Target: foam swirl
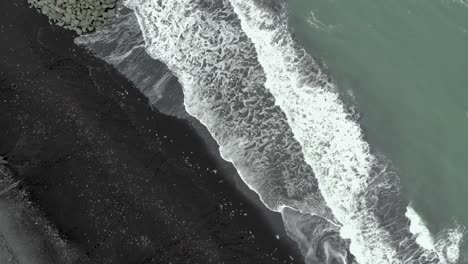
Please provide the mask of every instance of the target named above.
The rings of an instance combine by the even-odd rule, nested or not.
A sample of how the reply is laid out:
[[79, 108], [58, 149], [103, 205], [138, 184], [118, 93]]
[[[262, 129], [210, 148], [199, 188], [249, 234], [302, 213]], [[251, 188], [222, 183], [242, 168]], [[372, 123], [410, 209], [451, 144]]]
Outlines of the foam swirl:
[[364, 141], [362, 132], [358, 124], [347, 112], [333, 84], [314, 61], [292, 37], [288, 30], [285, 3], [280, 1], [230, 0], [242, 23], [243, 29], [255, 45], [259, 61], [266, 74], [266, 86], [275, 98], [277, 103], [285, 113], [296, 139], [301, 143], [305, 159], [313, 168], [326, 201], [339, 221], [343, 226], [341, 232], [343, 237], [351, 239], [351, 251], [360, 263], [455, 263], [456, 257], [448, 256], [439, 250], [424, 248], [415, 243], [415, 236], [409, 231], [409, 222], [405, 215], [405, 207], [400, 199], [398, 178], [381, 159], [371, 152], [368, 143]]
[[[333, 259], [340, 263], [351, 263], [354, 259], [346, 255], [349, 241], [340, 237], [338, 231], [345, 237], [351, 239], [351, 250], [360, 263], [456, 263], [461, 235], [458, 229], [449, 230], [435, 241], [433, 247], [421, 247], [411, 232], [409, 219], [405, 216], [406, 206], [400, 199], [398, 176], [391, 170], [390, 163], [372, 153], [369, 146], [362, 138], [362, 132], [353, 117], [345, 109], [333, 84], [317, 65], [293, 39], [288, 32], [283, 2], [278, 1], [260, 2], [241, 0], [128, 0], [125, 4], [134, 10], [143, 35], [147, 53], [153, 58], [163, 61], [183, 85], [185, 109], [206, 126], [219, 145], [222, 157], [234, 164], [244, 182], [259, 195], [263, 203], [272, 210], [282, 212], [287, 233], [298, 242], [308, 263], [332, 263]], [[170, 88], [166, 83], [173, 76], [158, 66], [158, 77], [146, 79], [144, 72], [134, 79], [145, 83], [143, 92], [170, 113], [181, 113], [170, 108], [171, 104], [157, 96]], [[109, 61], [120, 65], [142, 45], [137, 39], [134, 44], [118, 43], [122, 50], [105, 56]], [[131, 15], [123, 22], [130, 31], [134, 28]], [[98, 32], [94, 41], [106, 42], [108, 38], [100, 38]], [[132, 60], [132, 66], [138, 67], [138, 61]], [[139, 52], [137, 58], [144, 58]], [[137, 67], [131, 72], [139, 72]]]

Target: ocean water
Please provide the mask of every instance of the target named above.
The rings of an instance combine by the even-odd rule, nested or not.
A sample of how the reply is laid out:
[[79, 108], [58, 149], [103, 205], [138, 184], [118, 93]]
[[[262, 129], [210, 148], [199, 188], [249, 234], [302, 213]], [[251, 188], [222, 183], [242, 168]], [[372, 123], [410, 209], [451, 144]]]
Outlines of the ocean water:
[[[290, 26], [306, 50], [325, 63], [343, 93], [352, 94], [361, 115], [360, 123], [364, 129], [367, 140], [390, 159], [398, 170], [405, 199], [410, 202], [434, 236], [456, 222], [468, 226], [468, 191], [468, 7], [466, 2], [437, 0], [371, 1], [318, 0], [314, 1], [292, 0], [289, 4]], [[465, 244], [461, 253], [467, 256], [468, 248]]]
[[[344, 32], [345, 25], [354, 25], [344, 18], [360, 20], [362, 13], [384, 19], [374, 11], [393, 15], [392, 5], [382, 1], [382, 6], [361, 0], [361, 6], [341, 1], [330, 1], [228, 0], [129, 0], [123, 3], [132, 10], [122, 9], [120, 15], [96, 33], [78, 38], [76, 42], [89, 48], [124, 74], [149, 98], [152, 105], [159, 110], [204, 125], [208, 132], [204, 136], [215, 138], [221, 156], [234, 164], [241, 179], [258, 194], [261, 201], [270, 209], [282, 213], [286, 231], [298, 244], [307, 263], [458, 263], [462, 229], [450, 222], [435, 228], [422, 210], [417, 198], [419, 194], [408, 182], [422, 182], [412, 180], [402, 164], [402, 159], [409, 165], [413, 164], [387, 148], [409, 143], [395, 143], [383, 135], [394, 134], [396, 122], [372, 123], [372, 116], [379, 120], [389, 111], [382, 102], [392, 95], [396, 100], [387, 102], [389, 108], [400, 110], [398, 96], [386, 89], [378, 94], [372, 85], [364, 86], [370, 80], [380, 80], [371, 71], [388, 73], [388, 88], [406, 83], [388, 72], [390, 68], [400, 70], [396, 61], [390, 67], [388, 60], [379, 61], [362, 45], [368, 37], [365, 32], [355, 38], [356, 25]], [[348, 59], [355, 56], [354, 47], [373, 62], [363, 60], [354, 67]], [[320, 14], [328, 19], [344, 19], [341, 24], [319, 19]], [[368, 102], [378, 95], [382, 96], [381, 102]], [[378, 32], [378, 41], [386, 43]], [[405, 72], [408, 78], [418, 76]], [[452, 212], [449, 218], [459, 216]], [[385, 55], [393, 60], [397, 56]], [[355, 9], [356, 15], [347, 12]]]
[[[212, 119], [200, 119], [208, 124], [209, 132], [200, 122], [184, 111], [180, 111], [180, 106], [191, 109], [183, 104], [183, 100], [187, 101], [187, 90], [183, 98], [181, 85], [161, 80], [176, 79], [174, 75], [167, 77], [168, 69], [162, 62], [152, 59], [142, 47], [144, 40], [135, 15], [127, 9], [122, 9], [119, 16], [111, 21], [97, 32], [77, 38], [76, 43], [87, 47], [98, 56], [105, 60], [130, 79], [141, 92], [147, 96], [151, 105], [157, 110], [189, 121], [203, 138], [212, 137], [210, 131], [219, 143], [213, 146], [208, 138], [207, 142], [211, 150], [219, 154], [220, 145], [233, 153], [223, 154], [226, 160], [230, 154], [238, 172], [236, 177], [243, 180], [242, 184], [246, 184], [256, 192], [265, 206], [275, 211], [282, 212], [287, 232], [301, 244], [301, 248], [309, 259], [321, 259], [315, 252], [321, 250], [323, 243], [333, 241], [342, 253], [347, 251], [346, 242], [339, 237], [337, 226], [328, 220], [334, 218], [321, 196], [310, 166], [304, 161], [299, 145], [292, 135], [284, 115], [274, 104], [274, 98], [264, 89], [251, 89], [244, 84], [229, 86], [225, 86], [225, 92], [217, 86], [200, 87], [200, 91], [206, 90], [204, 96], [209, 99], [210, 92], [214, 97], [205, 106], [195, 103], [204, 98], [192, 99], [198, 109], [204, 114], [212, 114]], [[290, 210], [282, 211], [287, 205], [306, 213], [298, 219], [298, 211]], [[250, 67], [239, 67], [239, 71], [245, 76], [249, 76]], [[193, 61], [193, 70], [204, 69], [198, 65], [199, 61]], [[234, 107], [236, 101], [243, 102], [243, 107]], [[217, 71], [213, 71], [213, 76], [223, 77]], [[255, 56], [251, 59], [248, 55], [246, 60], [255, 62]], [[242, 140], [248, 143], [243, 146], [237, 143]], [[238, 35], [239, 27], [231, 29]], [[255, 79], [262, 76], [255, 75], [250, 78]], [[194, 49], [186, 49], [186, 54]], [[181, 15], [173, 17], [178, 20]], [[213, 134], [219, 130], [221, 134]], [[313, 211], [314, 215], [307, 213]]]

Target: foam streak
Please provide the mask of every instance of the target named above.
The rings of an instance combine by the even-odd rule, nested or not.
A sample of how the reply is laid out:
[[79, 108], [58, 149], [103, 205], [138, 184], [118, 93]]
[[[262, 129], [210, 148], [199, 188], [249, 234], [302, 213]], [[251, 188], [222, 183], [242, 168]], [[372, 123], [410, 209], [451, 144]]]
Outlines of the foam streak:
[[423, 248], [415, 243], [415, 238], [409, 229], [409, 223], [404, 216], [405, 209], [400, 200], [398, 179], [394, 173], [387, 171], [381, 160], [371, 153], [369, 145], [364, 141], [360, 127], [347, 112], [333, 84], [314, 61], [292, 37], [288, 30], [285, 3], [278, 1], [270, 1], [238, 0], [230, 0], [242, 23], [243, 29], [255, 45], [259, 60], [266, 74], [266, 86], [275, 98], [277, 103], [285, 113], [296, 139], [301, 143], [305, 159], [313, 168], [325, 199], [339, 222], [343, 224], [341, 232], [343, 237], [351, 239], [351, 251], [360, 263], [452, 263], [453, 258], [448, 258], [443, 252]]

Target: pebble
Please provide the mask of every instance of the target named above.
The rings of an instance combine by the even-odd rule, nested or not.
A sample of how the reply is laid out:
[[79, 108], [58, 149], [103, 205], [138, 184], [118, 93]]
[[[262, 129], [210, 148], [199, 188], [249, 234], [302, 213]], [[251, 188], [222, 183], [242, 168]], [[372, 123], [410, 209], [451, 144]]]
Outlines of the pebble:
[[97, 27], [101, 26], [106, 19], [110, 19], [116, 15], [116, 0], [27, 0], [30, 5], [49, 18], [49, 22], [73, 31], [80, 35], [85, 33], [94, 31]]

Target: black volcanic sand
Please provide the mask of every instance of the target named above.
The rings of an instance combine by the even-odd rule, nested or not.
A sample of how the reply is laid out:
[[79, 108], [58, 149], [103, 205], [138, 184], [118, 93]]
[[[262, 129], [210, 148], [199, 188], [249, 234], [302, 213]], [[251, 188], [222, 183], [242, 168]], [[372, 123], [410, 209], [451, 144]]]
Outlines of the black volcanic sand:
[[84, 252], [80, 252], [80, 250], [61, 238], [56, 230], [47, 221], [39, 210], [31, 203], [26, 191], [16, 188], [20, 182], [13, 180], [14, 171], [0, 159], [0, 263], [4, 264], [8, 263], [12, 264], [25, 263], [45, 264], [54, 263], [77, 263], [79, 259], [86, 259]]
[[[303, 259], [294, 243], [279, 232], [280, 240], [275, 237], [279, 231], [272, 228], [268, 221], [281, 221], [280, 214], [262, 212], [217, 173], [217, 165], [207, 153], [201, 140], [185, 122], [156, 113], [151, 108], [143, 95], [108, 65], [73, 44], [74, 33], [49, 25], [46, 18], [30, 8], [25, 1], [0, 1], [0, 37], [0, 155], [6, 158], [8, 167], [13, 173], [13, 180], [20, 183], [13, 191], [27, 194], [34, 207], [66, 243], [82, 255], [72, 263], [253, 263], [303, 263]], [[40, 239], [41, 231], [25, 234], [21, 224], [31, 225], [31, 219], [25, 219], [14, 232], [19, 240]], [[51, 256], [47, 263], [64, 263]], [[6, 201], [8, 195], [0, 194], [0, 201]], [[10, 253], [19, 254], [11, 244]]]

